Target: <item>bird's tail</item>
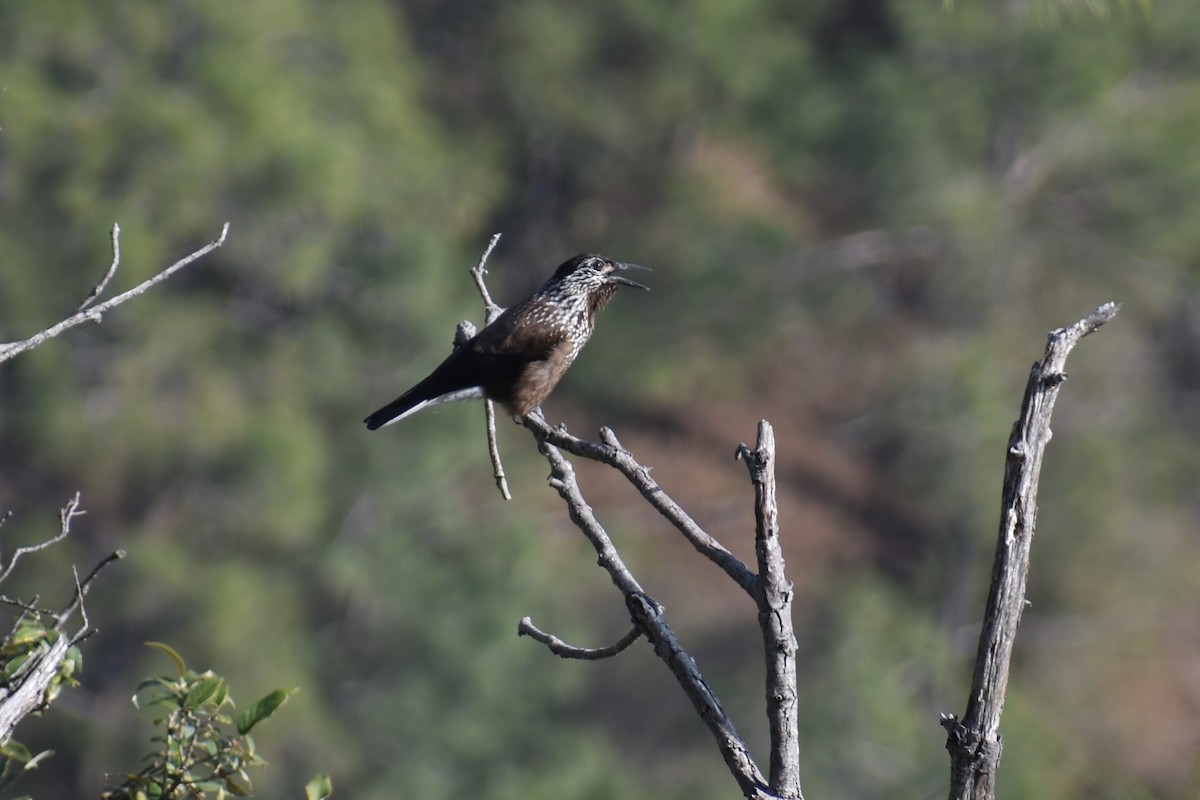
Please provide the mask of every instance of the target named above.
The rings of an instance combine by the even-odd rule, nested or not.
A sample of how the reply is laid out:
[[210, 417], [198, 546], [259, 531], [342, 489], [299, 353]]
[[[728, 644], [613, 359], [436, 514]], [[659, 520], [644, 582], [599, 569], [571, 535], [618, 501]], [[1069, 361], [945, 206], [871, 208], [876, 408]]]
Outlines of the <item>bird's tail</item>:
[[484, 395], [482, 387], [470, 387], [450, 392], [431, 398], [427, 398], [417, 391], [423, 387], [419, 385], [366, 417], [364, 421], [369, 430], [374, 430], [398, 421], [428, 406], [481, 399]]
[[398, 421], [416, 412], [430, 404], [431, 400], [413, 396], [411, 391], [396, 399], [367, 416], [364, 420], [368, 429], [373, 430]]

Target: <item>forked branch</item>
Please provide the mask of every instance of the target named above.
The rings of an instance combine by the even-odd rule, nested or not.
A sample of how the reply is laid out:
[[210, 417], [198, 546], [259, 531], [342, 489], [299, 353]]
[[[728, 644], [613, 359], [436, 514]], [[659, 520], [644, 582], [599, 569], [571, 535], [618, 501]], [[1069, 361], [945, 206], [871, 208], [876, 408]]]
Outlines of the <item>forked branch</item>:
[[[0, 745], [9, 740], [16, 725], [25, 717], [46, 705], [53, 693], [51, 689], [71, 673], [64, 670], [64, 662], [68, 657], [70, 648], [93, 632], [83, 602], [90, 585], [102, 568], [124, 556], [124, 551], [117, 551], [99, 562], [82, 582], [74, 572], [74, 591], [71, 599], [62, 610], [55, 612], [37, 606], [37, 600], [26, 602], [0, 596], [0, 603], [21, 609], [12, 631], [5, 639], [5, 646], [11, 648], [6, 667], [18, 666], [8, 673], [0, 692]], [[60, 511], [60, 527], [57, 534], [39, 544], [18, 548], [3, 569], [2, 579], [8, 577], [22, 556], [43, 550], [63, 540], [70, 534], [72, 520], [86, 513], [81, 507], [80, 494], [76, 494]], [[82, 618], [82, 625], [72, 636], [62, 631], [66, 623], [78, 610]], [[44, 615], [54, 622], [48, 626], [40, 620]], [[17, 641], [13, 635], [19, 631], [22, 636]]]
[[547, 459], [551, 468], [550, 484], [564, 500], [570, 517], [596, 550], [600, 564], [623, 595], [635, 629], [647, 639], [670, 670], [715, 740], [726, 764], [745, 796], [757, 800], [780, 797], [768, 784], [734, 725], [700, 672], [696, 663], [683, 647], [664, 616], [662, 606], [645, 593], [624, 562], [580, 490], [572, 465], [544, 432], [553, 431], [537, 411], [524, 419], [537, 440], [539, 450]]
[[105, 275], [84, 300], [76, 313], [22, 341], [0, 344], [0, 364], [34, 348], [70, 329], [87, 322], [101, 322], [104, 313], [141, 294], [170, 277], [180, 270], [223, 245], [230, 227], [226, 222], [219, 237], [174, 263], [157, 274], [134, 287], [97, 305], [91, 305], [100, 297], [120, 265], [119, 226], [114, 224], [111, 235], [113, 255], [111, 264]]
[[[551, 652], [564, 658], [594, 660], [616, 656], [643, 635], [674, 676], [714, 738], [730, 772], [747, 798], [801, 800], [796, 725], [795, 662], [796, 644], [791, 625], [791, 586], [785, 575], [775, 507], [773, 431], [767, 422], [760, 423], [758, 442], [754, 451], [742, 444], [737, 454], [747, 462], [756, 491], [756, 535], [761, 578], [703, 529], [654, 481], [647, 466], [640, 464], [607, 427], [600, 430], [600, 442], [585, 441], [547, 423], [539, 409], [523, 418], [522, 423], [533, 433], [539, 450], [551, 466], [550, 484], [565, 502], [570, 518], [596, 550], [599, 563], [622, 594], [634, 628], [611, 647], [577, 648], [536, 627], [528, 617], [521, 620], [518, 632], [544, 644]], [[728, 715], [666, 620], [661, 605], [641, 588], [582, 494], [572, 465], [560, 450], [610, 466], [620, 472], [656, 510], [672, 524], [695, 549], [717, 565], [752, 598], [758, 608], [768, 665], [767, 698], [772, 742], [770, 781], [760, 771]], [[498, 237], [494, 237], [472, 274], [490, 320], [501, 311], [491, 299], [484, 282], [485, 262]], [[493, 433], [489, 424], [489, 442], [499, 486], [507, 499]], [[466, 334], [461, 325], [458, 339]]]

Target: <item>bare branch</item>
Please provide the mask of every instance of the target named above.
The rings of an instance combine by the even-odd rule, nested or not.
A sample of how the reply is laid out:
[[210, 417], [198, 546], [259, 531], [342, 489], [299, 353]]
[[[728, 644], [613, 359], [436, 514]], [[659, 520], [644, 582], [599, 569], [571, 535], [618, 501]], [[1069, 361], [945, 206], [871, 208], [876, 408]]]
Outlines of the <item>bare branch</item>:
[[778, 797], [770, 789], [734, 726], [700, 672], [693, 658], [685, 651], [663, 616], [661, 606], [643, 592], [626, 596], [626, 603], [635, 625], [642, 629], [658, 655], [667, 665], [691, 701], [697, 712], [716, 740], [726, 764], [745, 796], [756, 800]]
[[520, 622], [518, 628], [518, 636], [527, 636], [545, 645], [554, 654], [566, 659], [587, 660], [599, 660], [616, 656], [622, 652], [641, 637], [641, 631], [634, 627], [613, 645], [601, 648], [584, 648], [572, 646], [555, 636], [541, 630], [534, 625], [530, 617], [526, 616]]
[[12, 606], [34, 614], [44, 614], [52, 617], [56, 616], [55, 612], [49, 609], [37, 606], [38, 598], [28, 602], [5, 596], [0, 596], [0, 604]]
[[784, 557], [780, 546], [775, 474], [775, 440], [772, 426], [764, 419], [758, 425], [756, 446], [753, 450], [743, 443], [737, 448], [736, 457], [745, 462], [755, 489], [756, 552], [759, 575], [755, 595], [766, 660], [766, 704], [771, 743], [770, 766], [770, 785], [780, 797], [802, 799], [799, 771], [799, 749], [796, 662], [797, 643], [792, 624], [793, 586], [786, 576]]
[[486, 286], [484, 277], [487, 273], [486, 266], [486, 261], [502, 236], [497, 232], [491, 238], [478, 263], [470, 272], [485, 306], [485, 325], [491, 323], [504, 309], [493, 301]]
[[663, 616], [661, 606], [644, 592], [625, 564], [580, 491], [572, 466], [550, 439], [556, 432], [536, 413], [525, 417], [526, 426], [535, 434], [539, 450], [551, 465], [550, 484], [565, 501], [571, 520], [591, 542], [599, 557], [598, 562], [624, 596], [635, 628], [645, 635], [657, 654], [669, 668], [715, 740], [724, 760], [747, 798], [774, 797], [734, 725], [703, 678], [693, 658], [685, 651]]
[[[84, 590], [80, 582], [77, 568], [73, 565], [72, 570], [76, 588], [74, 606], [79, 609], [82, 621], [82, 626], [81, 631], [88, 631], [91, 629], [85, 606], [83, 602]], [[60, 618], [58, 625], [62, 625], [62, 619]]]
[[71, 520], [75, 517], [85, 515], [86, 511], [80, 509], [81, 494], [77, 491], [73, 498], [60, 511], [60, 532], [50, 539], [38, 544], [17, 548], [7, 566], [0, 566], [0, 583], [7, 579], [18, 561], [23, 555], [45, 549], [64, 539], [69, 533]]
[[[491, 400], [485, 398], [484, 402], [489, 455], [493, 468], [493, 474], [498, 490], [506, 501], [512, 499], [497, 443], [494, 404]], [[487, 274], [486, 261], [502, 236], [499, 232], [492, 236], [476, 266], [469, 271], [484, 304], [485, 318], [485, 326], [490, 323], [505, 310], [494, 302], [487, 289], [484, 276]], [[455, 341], [456, 346], [462, 346], [474, 333], [474, 326], [464, 320], [459, 326]], [[463, 338], [462, 335], [469, 324], [471, 333]]]
[[107, 285], [115, 274], [120, 264], [120, 243], [119, 239], [120, 225], [114, 222], [110, 235], [112, 251], [112, 261], [108, 270], [102, 279], [80, 305], [77, 310], [83, 311], [102, 294]]
[[[0, 364], [20, 354], [36, 347], [70, 329], [86, 322], [100, 322], [105, 312], [145, 292], [152, 287], [172, 276], [176, 272], [223, 245], [230, 227], [229, 223], [225, 223], [219, 238], [186, 256], [147, 280], [127, 291], [91, 308], [83, 308], [75, 314], [25, 340], [0, 345]], [[94, 294], [98, 295], [103, 286], [98, 286]], [[118, 253], [114, 250], [114, 265]]]
[[[38, 607], [36, 597], [30, 604], [0, 596], [0, 602], [23, 609], [12, 630], [19, 630], [22, 620], [33, 619], [39, 629], [43, 627], [39, 618], [43, 614], [55, 620], [54, 631], [59, 631], [68, 617], [78, 608], [81, 612], [84, 624], [74, 636], [47, 632], [44, 644], [39, 643], [15, 672], [0, 687], [0, 745], [9, 740], [16, 725], [26, 716], [49, 703], [47, 692], [59, 677], [63, 662], [72, 646], [94, 632], [82, 604], [90, 583], [104, 565], [123, 555], [122, 550], [104, 560], [81, 582], [77, 571], [73, 568], [75, 588], [74, 598], [60, 614]], [[71, 520], [86, 513], [80, 507], [80, 496], [78, 492], [60, 511], [60, 531], [56, 536], [40, 544], [18, 549], [0, 577], [1, 581], [10, 574], [21, 556], [44, 549], [69, 535]]]
[[1115, 316], [1120, 306], [1109, 302], [1073, 325], [1050, 332], [1044, 358], [1032, 366], [1020, 413], [1010, 436], [1006, 457], [999, 535], [992, 573], [992, 581], [983, 622], [967, 710], [961, 722], [954, 715], [943, 714], [941, 722], [948, 732], [947, 748], [951, 755], [951, 800], [993, 800], [996, 774], [1003, 746], [998, 728], [1005, 698], [1012, 650], [1024, 605], [1031, 544], [1036, 526], [1038, 485], [1044, 450], [1051, 437], [1050, 421], [1059, 389], [1066, 379], [1065, 360], [1076, 344]]
[[0, 689], [0, 744], [6, 743], [11, 737], [16, 723], [44, 705], [46, 691], [55, 678], [71, 644], [70, 637], [60, 636], [46, 651], [29, 659], [31, 666], [20, 680]]
[[[55, 615], [57, 619], [56, 629], [60, 629], [74, 613], [76, 609], [80, 609], [82, 614], [82, 601], [89, 591], [92, 583], [101, 570], [116, 561], [125, 558], [127, 552], [123, 549], [118, 549], [101, 560], [88, 574], [80, 584], [77, 579], [76, 592], [71, 602]], [[84, 630], [89, 627], [84, 613]]]
[[755, 597], [757, 578], [747, 566], [699, 526], [651, 477], [649, 468], [637, 462], [633, 455], [620, 444], [611, 429], [601, 428], [601, 443], [584, 440], [569, 434], [564, 427], [551, 427], [539, 412], [524, 417], [523, 424], [537, 436], [575, 455], [612, 466], [624, 475], [627, 479], [655, 509], [683, 534], [693, 547], [720, 567], [751, 596]]
[[489, 454], [493, 467], [494, 480], [498, 489], [505, 500], [511, 500], [512, 496], [507, 481], [498, 447], [494, 405], [491, 400], [486, 399], [484, 403]]
[[583, 496], [576, 480], [573, 467], [555, 446], [544, 439], [538, 439], [539, 450], [547, 459], [551, 467], [550, 484], [567, 503], [570, 518], [589, 540], [597, 552], [599, 565], [607, 571], [614, 585], [626, 595], [643, 593], [641, 587], [627, 567]]

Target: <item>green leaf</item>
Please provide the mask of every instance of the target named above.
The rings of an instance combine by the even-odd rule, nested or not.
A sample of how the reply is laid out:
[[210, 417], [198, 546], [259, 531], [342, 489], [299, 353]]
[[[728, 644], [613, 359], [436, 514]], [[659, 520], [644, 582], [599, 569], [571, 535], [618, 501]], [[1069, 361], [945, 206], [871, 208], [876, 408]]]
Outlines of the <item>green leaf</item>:
[[14, 740], [10, 740], [0, 748], [0, 755], [6, 759], [16, 761], [23, 764], [28, 762], [32, 757], [31, 752], [22, 744]]
[[228, 696], [228, 685], [223, 679], [221, 684], [212, 699], [212, 702], [217, 708], [223, 705]]
[[51, 633], [39, 623], [23, 620], [14, 630], [5, 642], [5, 648], [20, 648], [32, 643], [51, 638]]
[[244, 783], [239, 782], [233, 775], [225, 776], [225, 785], [229, 792], [234, 795], [240, 797], [250, 796], [251, 792], [251, 787], [248, 782]]
[[6, 681], [17, 675], [26, 662], [34, 653], [29, 652], [13, 656], [4, 666], [2, 676]]
[[164, 678], [159, 677], [145, 680], [140, 683], [131, 698], [133, 705], [137, 708], [142, 708], [139, 696], [144, 690], [154, 687], [158, 687], [166, 690], [166, 694], [157, 695], [150, 699], [149, 704], [153, 705], [157, 703], [172, 705], [177, 705], [182, 694], [176, 684]]
[[200, 677], [188, 692], [186, 699], [186, 704], [191, 707], [198, 707], [203, 705], [219, 693], [223, 699], [226, 692], [220, 691], [225, 679], [215, 675]]
[[325, 800], [332, 796], [332, 783], [330, 777], [327, 773], [321, 773], [314, 777], [305, 786], [306, 800]]
[[171, 647], [164, 643], [151, 641], [144, 643], [148, 646], [159, 650], [168, 656], [173, 662], [179, 675], [182, 676], [187, 671], [185, 662], [181, 655]]
[[240, 734], [248, 733], [254, 726], [274, 713], [297, 689], [293, 688], [279, 688], [268, 694], [244, 710], [238, 717], [237, 729]]

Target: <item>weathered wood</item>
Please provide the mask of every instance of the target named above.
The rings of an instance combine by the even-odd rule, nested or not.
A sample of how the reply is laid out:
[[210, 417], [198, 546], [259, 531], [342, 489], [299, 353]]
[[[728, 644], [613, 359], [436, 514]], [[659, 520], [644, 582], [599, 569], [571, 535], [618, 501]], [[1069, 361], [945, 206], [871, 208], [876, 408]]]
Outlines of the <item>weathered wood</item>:
[[967, 710], [961, 721], [952, 715], [943, 715], [942, 724], [948, 732], [947, 748], [951, 756], [950, 800], [992, 800], [995, 795], [995, 776], [1003, 748], [999, 725], [1006, 693], [1012, 649], [1024, 605], [1031, 545], [1036, 526], [1038, 485], [1044, 450], [1051, 437], [1050, 421], [1059, 389], [1067, 377], [1064, 369], [1067, 356], [1079, 341], [1115, 316], [1120, 306], [1109, 302], [1073, 325], [1050, 332], [1044, 358], [1032, 366], [1020, 413], [1009, 438], [1006, 457], [1000, 525], [990, 590], [983, 622]]

